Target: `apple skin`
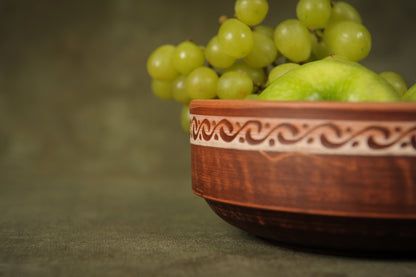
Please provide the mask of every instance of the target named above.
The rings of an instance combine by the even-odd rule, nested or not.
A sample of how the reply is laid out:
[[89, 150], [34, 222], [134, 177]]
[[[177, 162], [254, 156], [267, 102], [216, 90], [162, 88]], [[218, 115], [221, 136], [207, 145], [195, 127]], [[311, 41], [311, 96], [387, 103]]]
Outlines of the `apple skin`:
[[358, 102], [387, 102], [400, 101], [401, 98], [394, 88], [385, 80], [376, 73], [363, 66], [356, 62], [348, 61], [339, 57], [334, 56], [305, 64], [288, 72], [270, 84], [259, 96], [259, 100], [301, 101], [335, 101]]
[[407, 101], [416, 102], [416, 84], [413, 85], [413, 86], [409, 88], [405, 94], [403, 95], [402, 99], [403, 101]]

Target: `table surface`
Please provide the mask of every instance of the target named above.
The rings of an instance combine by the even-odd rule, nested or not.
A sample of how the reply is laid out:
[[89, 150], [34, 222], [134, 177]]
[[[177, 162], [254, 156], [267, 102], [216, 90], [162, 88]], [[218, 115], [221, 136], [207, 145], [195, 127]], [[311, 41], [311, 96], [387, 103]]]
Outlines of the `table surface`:
[[327, 277], [350, 276], [416, 276], [416, 259], [355, 257], [316, 253], [279, 245], [248, 234], [226, 223], [211, 211], [205, 201], [192, 193], [189, 178], [163, 174], [157, 177], [145, 178], [120, 172], [99, 172], [94, 173], [76, 172], [67, 175], [47, 172], [26, 172], [11, 169], [1, 175], [0, 200], [0, 276], [278, 276], [323, 276]]

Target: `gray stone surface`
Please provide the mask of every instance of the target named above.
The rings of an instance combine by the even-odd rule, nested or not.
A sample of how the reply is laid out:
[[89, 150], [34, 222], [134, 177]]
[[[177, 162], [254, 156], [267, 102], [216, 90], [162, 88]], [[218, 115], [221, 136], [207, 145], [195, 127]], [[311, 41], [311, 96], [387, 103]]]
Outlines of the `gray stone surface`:
[[[317, 254], [282, 247], [249, 235], [225, 223], [212, 212], [204, 201], [191, 193], [189, 143], [179, 124], [180, 104], [157, 100], [150, 92], [150, 80], [145, 71], [146, 58], [154, 48], [164, 43], [176, 44], [190, 37], [199, 44], [205, 44], [218, 28], [217, 19], [221, 14], [232, 15], [233, 1], [135, 1], [131, 0], [109, 1], [19, 1], [5, 0], [0, 3], [0, 276], [297, 276], [416, 276], [416, 262], [412, 259], [374, 259]], [[373, 35], [374, 45], [372, 53], [363, 63], [378, 72], [392, 70], [402, 74], [410, 85], [416, 82], [416, 70], [414, 1], [353, 1]], [[266, 21], [273, 26], [284, 19], [295, 16], [295, 1], [271, 1], [271, 14]]]

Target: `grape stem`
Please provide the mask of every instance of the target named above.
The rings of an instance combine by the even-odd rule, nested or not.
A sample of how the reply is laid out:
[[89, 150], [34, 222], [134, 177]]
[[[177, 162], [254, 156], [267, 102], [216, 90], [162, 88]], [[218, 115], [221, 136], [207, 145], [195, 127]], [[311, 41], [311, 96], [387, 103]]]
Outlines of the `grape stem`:
[[[316, 36], [316, 37], [319, 43], [320, 42], [323, 40], [322, 34], [321, 36], [320, 32], [318, 32], [318, 30], [310, 28], [309, 26], [308, 28], [307, 28], [309, 32]], [[322, 31], [323, 33], [323, 30]]]
[[265, 89], [267, 87], [265, 85], [258, 83], [253, 82], [253, 86], [257, 88], [259, 88], [260, 91]]
[[224, 15], [223, 15], [219, 17], [218, 21], [221, 26], [228, 18], [228, 16]]

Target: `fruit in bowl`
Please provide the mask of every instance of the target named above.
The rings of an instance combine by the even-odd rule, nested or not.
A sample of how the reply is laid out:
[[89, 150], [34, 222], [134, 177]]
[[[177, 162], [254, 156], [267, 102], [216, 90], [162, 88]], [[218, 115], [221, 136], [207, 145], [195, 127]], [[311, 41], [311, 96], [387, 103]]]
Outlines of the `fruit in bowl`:
[[163, 99], [174, 99], [182, 105], [180, 124], [190, 135], [192, 162], [192, 184], [194, 192], [205, 199], [214, 211], [228, 222], [251, 233], [278, 241], [312, 247], [354, 250], [379, 250], [416, 251], [416, 107], [415, 86], [409, 89], [403, 78], [398, 73], [386, 71], [379, 74], [359, 63], [371, 52], [372, 39], [357, 10], [346, 2], [323, 0], [300, 0], [296, 7], [297, 17], [282, 21], [275, 28], [261, 24], [270, 6], [266, 0], [236, 0], [234, 18], [220, 17], [220, 26], [205, 47], [189, 40], [176, 45], [167, 44], [156, 49], [149, 57], [147, 64], [154, 94]]
[[325, 100], [355, 102], [392, 102], [400, 100], [400, 96], [397, 92], [387, 81], [377, 74], [363, 66], [357, 63], [338, 59], [334, 57], [329, 57], [322, 60], [311, 62], [292, 70], [279, 78], [268, 86], [259, 96], [259, 100], [290, 100], [295, 101], [318, 100]]

